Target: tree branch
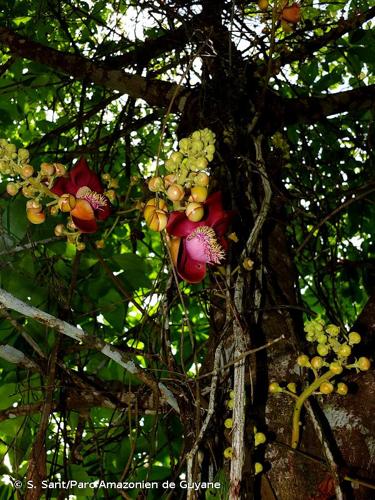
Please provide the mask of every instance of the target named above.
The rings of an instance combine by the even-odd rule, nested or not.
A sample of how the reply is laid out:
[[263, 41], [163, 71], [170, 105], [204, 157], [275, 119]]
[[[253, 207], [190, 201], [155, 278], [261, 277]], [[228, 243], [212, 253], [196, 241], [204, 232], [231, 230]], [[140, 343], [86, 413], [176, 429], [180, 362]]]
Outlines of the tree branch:
[[150, 60], [159, 56], [167, 52], [178, 48], [182, 48], [190, 39], [199, 22], [202, 17], [202, 14], [198, 14], [175, 29], [167, 31], [157, 38], [153, 38], [147, 39], [133, 50], [120, 55], [105, 58], [105, 63], [112, 67], [122, 67], [132, 65], [146, 66]]
[[308, 40], [304, 40], [299, 47], [295, 50], [287, 52], [287, 46], [285, 46], [285, 52], [281, 52], [280, 57], [277, 61], [277, 64], [285, 65], [294, 61], [302, 61], [312, 56], [316, 51], [359, 27], [365, 22], [371, 19], [375, 16], [375, 6], [366, 11], [361, 13], [355, 13], [346, 20], [340, 19], [337, 26], [321, 36]]
[[135, 98], [141, 98], [152, 106], [167, 108], [173, 96], [177, 94], [172, 111], [183, 111], [189, 90], [176, 84], [158, 80], [149, 80], [138, 75], [128, 73], [121, 70], [115, 70], [99, 63], [95, 63], [85, 57], [74, 54], [62, 52], [33, 41], [16, 33], [8, 28], [0, 27], [0, 45], [6, 46], [14, 56], [25, 58], [46, 65], [51, 68], [69, 75], [81, 80], [89, 78], [94, 83], [110, 90], [116, 90]]
[[[156, 381], [146, 370], [135, 364], [128, 353], [125, 353], [108, 343], [93, 335], [88, 334], [82, 330], [59, 319], [41, 310], [27, 304], [23, 302], [4, 290], [0, 288], [0, 304], [7, 308], [18, 312], [23, 315], [31, 318], [40, 323], [45, 325], [50, 328], [55, 329], [60, 333], [84, 344], [89, 348], [97, 350], [124, 368], [130, 373], [135, 376], [156, 393], [160, 392], [165, 400], [175, 411], [179, 412], [178, 404], [175, 398], [169, 389], [163, 384]], [[6, 350], [5, 354], [12, 355], [13, 351]]]
[[364, 111], [372, 108], [375, 103], [375, 84], [370, 86], [358, 88], [350, 90], [322, 96], [305, 97], [283, 100], [283, 108], [281, 119], [285, 124], [300, 123], [313, 123], [318, 121], [325, 117], [339, 113], [347, 112]]

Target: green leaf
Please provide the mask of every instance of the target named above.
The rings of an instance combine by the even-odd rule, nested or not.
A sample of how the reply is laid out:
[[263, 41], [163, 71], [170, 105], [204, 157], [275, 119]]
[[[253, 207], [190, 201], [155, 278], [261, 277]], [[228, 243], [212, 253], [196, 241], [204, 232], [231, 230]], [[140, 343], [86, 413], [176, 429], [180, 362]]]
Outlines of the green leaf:
[[126, 284], [129, 289], [147, 288], [151, 288], [151, 282], [147, 275], [150, 273], [150, 266], [144, 258], [132, 253], [124, 253], [126, 254], [114, 255], [113, 260], [119, 267], [115, 267], [123, 272], [117, 276]]

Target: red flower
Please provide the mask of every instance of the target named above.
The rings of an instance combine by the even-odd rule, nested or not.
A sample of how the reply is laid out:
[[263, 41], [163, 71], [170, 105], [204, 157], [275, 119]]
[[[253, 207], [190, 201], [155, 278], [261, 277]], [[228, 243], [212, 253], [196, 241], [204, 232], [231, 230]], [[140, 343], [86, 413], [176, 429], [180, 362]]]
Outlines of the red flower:
[[227, 230], [232, 217], [234, 213], [223, 210], [222, 201], [222, 197], [220, 192], [216, 192], [207, 198], [205, 205], [205, 214], [202, 220], [198, 222], [192, 222], [186, 216], [185, 212], [175, 211], [171, 213], [166, 227], [168, 234], [174, 237], [170, 242], [170, 246], [172, 257], [178, 273], [181, 278], [190, 283], [198, 283], [202, 281], [206, 274], [206, 264], [218, 264], [225, 256], [225, 251], [228, 245], [224, 236]]
[[111, 208], [110, 203], [107, 197], [103, 195], [104, 189], [97, 175], [89, 169], [87, 162], [84, 158], [80, 158], [74, 167], [69, 171], [67, 176], [58, 178], [51, 191], [60, 196], [67, 194], [73, 195], [76, 199], [76, 203], [74, 207], [70, 212], [73, 222], [82, 233], [93, 233], [97, 231], [97, 220], [106, 220], [109, 216], [111, 212]]

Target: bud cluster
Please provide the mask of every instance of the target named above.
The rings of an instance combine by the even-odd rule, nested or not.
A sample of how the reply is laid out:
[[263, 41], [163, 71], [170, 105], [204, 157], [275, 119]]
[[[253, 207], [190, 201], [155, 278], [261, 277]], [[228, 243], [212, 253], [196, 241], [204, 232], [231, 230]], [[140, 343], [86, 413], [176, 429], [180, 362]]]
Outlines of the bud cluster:
[[343, 382], [336, 383], [334, 378], [347, 370], [354, 369], [358, 371], [367, 371], [371, 364], [367, 357], [352, 358], [352, 347], [362, 341], [359, 333], [353, 331], [347, 334], [341, 330], [339, 326], [332, 324], [327, 324], [320, 318], [305, 322], [306, 340], [312, 344], [316, 354], [312, 356], [305, 354], [298, 355], [297, 364], [312, 371], [314, 380], [297, 395], [297, 388], [295, 383], [289, 383], [285, 387], [276, 382], [272, 382], [269, 386], [270, 394], [283, 393], [287, 394], [296, 400], [293, 417], [292, 447], [296, 448], [298, 444], [300, 423], [299, 418], [300, 412], [305, 401], [313, 394], [326, 395], [335, 392], [344, 397], [348, 392], [348, 386]]
[[50, 190], [56, 178], [64, 175], [66, 171], [64, 165], [57, 163], [41, 163], [40, 168], [36, 173], [34, 168], [29, 162], [29, 153], [27, 149], [20, 148], [17, 152], [16, 146], [5, 139], [0, 139], [0, 175], [13, 178], [12, 182], [8, 182], [6, 189], [9, 196], [16, 196], [19, 192], [28, 199], [26, 206], [26, 214], [29, 221], [34, 224], [40, 224], [44, 222], [46, 218], [46, 213], [41, 201], [46, 196], [53, 198], [58, 198]]
[[[365, 371], [369, 369], [371, 364], [369, 358], [363, 357], [350, 361], [353, 346], [361, 342], [361, 337], [359, 333], [355, 332], [351, 332], [347, 334], [341, 331], [340, 327], [332, 324], [325, 325], [325, 323], [322, 319], [318, 318], [305, 323], [306, 340], [314, 345], [317, 355], [311, 356], [304, 354], [299, 355], [297, 359], [297, 364], [301, 367], [309, 369], [313, 372], [316, 381], [323, 375], [329, 371], [331, 375], [330, 380], [323, 380], [315, 392], [315, 394], [331, 394], [334, 390], [341, 395], [346, 395], [348, 391], [347, 385], [341, 382], [335, 387], [332, 377], [339, 375], [346, 369], [355, 369], [359, 371]], [[293, 396], [296, 394], [296, 385], [293, 383], [289, 383], [286, 388], [282, 387], [276, 382], [272, 382], [269, 387], [269, 392], [274, 393], [283, 392]]]
[[195, 222], [200, 221], [204, 215], [204, 209], [203, 205], [208, 195], [209, 176], [208, 171], [208, 163], [213, 160], [215, 149], [215, 134], [207, 128], [193, 132], [190, 136], [179, 141], [179, 149], [171, 153], [165, 164], [165, 175], [152, 177], [148, 182], [148, 187], [151, 192], [158, 193], [158, 197], [150, 200], [146, 204], [144, 215], [147, 224], [153, 231], [161, 231], [166, 227], [168, 220], [168, 202], [173, 203], [173, 210], [184, 210], [188, 219]]
[[[263, 432], [258, 432], [257, 428], [254, 425], [254, 449], [266, 443], [266, 436]], [[234, 407], [234, 393], [233, 389], [229, 393], [229, 398], [226, 402], [226, 406], [228, 410], [232, 411]], [[223, 451], [224, 458], [230, 460], [233, 456], [233, 447], [228, 447]], [[254, 468], [255, 476], [263, 471], [263, 465], [259, 462], [254, 462]], [[224, 427], [230, 430], [233, 426], [233, 419], [234, 418], [230, 417], [225, 419], [224, 423]]]

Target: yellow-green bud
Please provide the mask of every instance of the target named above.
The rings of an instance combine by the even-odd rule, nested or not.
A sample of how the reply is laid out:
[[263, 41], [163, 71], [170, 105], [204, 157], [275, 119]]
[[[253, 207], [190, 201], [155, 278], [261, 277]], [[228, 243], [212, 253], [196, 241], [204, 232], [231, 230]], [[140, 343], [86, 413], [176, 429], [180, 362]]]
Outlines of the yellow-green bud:
[[349, 343], [353, 345], [355, 344], [359, 344], [361, 341], [361, 337], [359, 333], [355, 332], [350, 332], [349, 335]]

